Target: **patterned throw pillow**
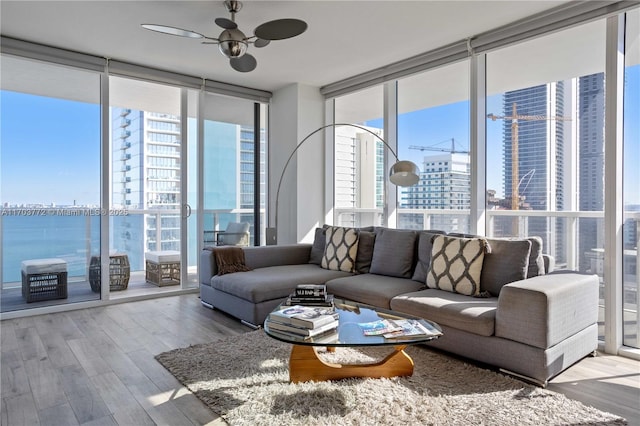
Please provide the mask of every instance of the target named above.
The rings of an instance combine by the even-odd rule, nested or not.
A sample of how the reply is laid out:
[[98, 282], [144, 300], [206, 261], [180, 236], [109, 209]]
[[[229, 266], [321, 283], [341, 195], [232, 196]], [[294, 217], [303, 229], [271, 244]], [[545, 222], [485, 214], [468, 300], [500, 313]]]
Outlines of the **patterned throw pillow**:
[[487, 249], [487, 241], [480, 238], [458, 238], [441, 235], [433, 236], [431, 264], [426, 279], [427, 287], [473, 296], [480, 295], [480, 280], [484, 256]]
[[354, 228], [334, 227], [329, 226], [326, 230], [326, 243], [323, 258], [322, 256], [321, 267], [325, 269], [349, 272], [354, 272], [357, 252], [358, 248], [358, 233]]

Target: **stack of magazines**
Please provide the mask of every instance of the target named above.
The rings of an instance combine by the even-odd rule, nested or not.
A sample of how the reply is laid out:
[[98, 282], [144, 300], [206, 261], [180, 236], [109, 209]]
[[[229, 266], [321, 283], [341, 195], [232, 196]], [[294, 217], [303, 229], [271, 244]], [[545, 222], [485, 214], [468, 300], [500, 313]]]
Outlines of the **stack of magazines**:
[[422, 321], [415, 319], [382, 319], [365, 323], [357, 323], [365, 335], [370, 336], [382, 335], [384, 337], [389, 339], [398, 338], [412, 338], [426, 336], [438, 336], [443, 334], [426, 321]]
[[322, 339], [335, 337], [337, 341], [338, 313], [332, 308], [294, 305], [292, 306], [284, 306], [280, 309], [270, 313], [267, 319], [266, 324], [271, 331], [299, 338], [307, 339], [311, 338], [314, 342], [318, 342]]
[[283, 304], [288, 306], [299, 305], [310, 306], [329, 307], [333, 307], [333, 295], [327, 293], [325, 284], [301, 284], [300, 283]]

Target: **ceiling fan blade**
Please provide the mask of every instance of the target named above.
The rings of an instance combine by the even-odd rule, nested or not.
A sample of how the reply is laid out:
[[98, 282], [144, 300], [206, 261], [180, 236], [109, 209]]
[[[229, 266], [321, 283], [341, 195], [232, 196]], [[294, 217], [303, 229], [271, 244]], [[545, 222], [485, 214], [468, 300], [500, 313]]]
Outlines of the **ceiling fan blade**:
[[245, 54], [238, 58], [231, 58], [230, 63], [231, 67], [237, 71], [242, 72], [248, 72], [252, 71], [256, 68], [257, 64], [256, 58], [249, 54]]
[[270, 42], [270, 40], [268, 40], [257, 38], [254, 42], [254, 46], [258, 48], [261, 48], [267, 46]]
[[189, 30], [185, 30], [180, 28], [161, 25], [151, 24], [142, 24], [142, 27], [149, 30], [166, 34], [184, 37], [193, 38], [205, 38], [202, 34]]
[[221, 17], [215, 19], [215, 23], [219, 26], [224, 29], [235, 29], [237, 28], [237, 24], [233, 21], [227, 18]]
[[294, 37], [303, 33], [307, 28], [307, 23], [301, 20], [288, 18], [286, 19], [281, 19], [270, 21], [260, 25], [255, 29], [254, 33], [259, 39], [272, 40], [280, 40]]

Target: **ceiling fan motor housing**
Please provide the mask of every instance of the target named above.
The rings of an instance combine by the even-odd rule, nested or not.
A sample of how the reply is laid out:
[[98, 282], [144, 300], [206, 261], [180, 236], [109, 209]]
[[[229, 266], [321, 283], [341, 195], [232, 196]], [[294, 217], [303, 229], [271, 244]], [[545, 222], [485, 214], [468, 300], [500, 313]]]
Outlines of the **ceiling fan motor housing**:
[[245, 34], [241, 31], [237, 29], [227, 29], [222, 32], [219, 37], [219, 49], [222, 54], [229, 58], [238, 58], [244, 55], [247, 51], [248, 45]]

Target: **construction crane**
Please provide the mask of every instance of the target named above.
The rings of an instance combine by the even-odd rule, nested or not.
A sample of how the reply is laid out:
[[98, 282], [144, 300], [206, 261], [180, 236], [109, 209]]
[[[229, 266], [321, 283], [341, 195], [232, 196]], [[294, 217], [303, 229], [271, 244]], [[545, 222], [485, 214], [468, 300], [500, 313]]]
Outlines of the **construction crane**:
[[451, 138], [451, 147], [450, 149], [437, 146], [437, 145], [448, 141], [448, 140], [443, 141], [431, 146], [421, 146], [413, 145], [409, 146], [409, 149], [414, 149], [422, 151], [436, 151], [456, 153], [464, 153], [468, 154], [470, 152], [466, 150], [457, 150], [455, 146], [455, 142], [454, 138]]
[[518, 121], [521, 120], [529, 121], [546, 120], [551, 120], [568, 121], [572, 119], [570, 117], [556, 116], [530, 115], [519, 115], [517, 112], [517, 106], [515, 102], [512, 105], [512, 115], [508, 116], [499, 116], [491, 113], [486, 116], [493, 121], [500, 119], [512, 121], [511, 128], [511, 134], [512, 138], [511, 142], [512, 146], [511, 157], [512, 162], [511, 197], [511, 204], [512, 210], [519, 210], [519, 192], [518, 188], [520, 184], [518, 158]]

